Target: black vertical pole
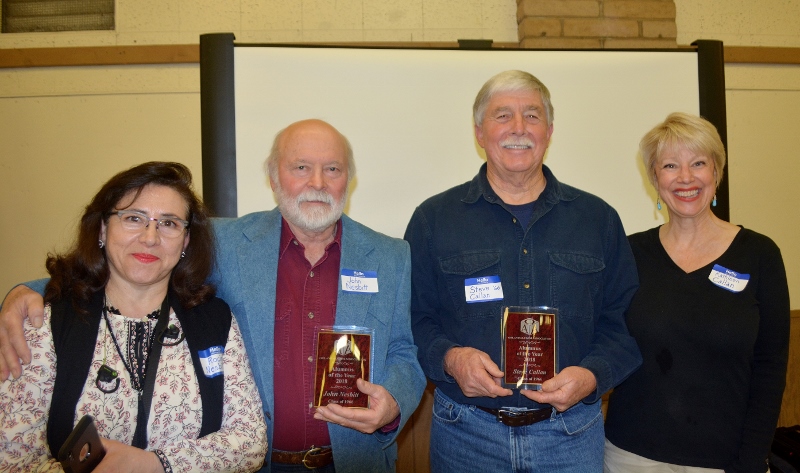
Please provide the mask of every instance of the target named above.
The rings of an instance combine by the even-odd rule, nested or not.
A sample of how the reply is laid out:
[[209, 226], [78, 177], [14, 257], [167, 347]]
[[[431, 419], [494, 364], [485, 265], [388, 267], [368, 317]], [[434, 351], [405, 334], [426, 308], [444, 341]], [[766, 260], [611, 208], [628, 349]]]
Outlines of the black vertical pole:
[[204, 201], [215, 216], [237, 217], [237, 204], [234, 81], [234, 35], [230, 33], [218, 33], [200, 35], [200, 67], [202, 155], [203, 193]]
[[[698, 40], [691, 44], [697, 47], [698, 55], [699, 95], [700, 102], [699, 106], [700, 114], [716, 126], [727, 153], [728, 148], [727, 137], [727, 128], [723, 42], [715, 40]], [[722, 220], [730, 221], [730, 206], [728, 176], [729, 163], [723, 171], [723, 178], [717, 191], [717, 206], [711, 209]], [[728, 164], [731, 158], [728, 153]]]

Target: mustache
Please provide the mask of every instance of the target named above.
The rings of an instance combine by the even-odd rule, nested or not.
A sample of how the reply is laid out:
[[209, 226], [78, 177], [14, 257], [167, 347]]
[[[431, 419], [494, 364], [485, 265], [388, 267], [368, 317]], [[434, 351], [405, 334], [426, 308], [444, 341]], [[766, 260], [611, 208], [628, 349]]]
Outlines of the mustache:
[[334, 200], [332, 196], [327, 192], [310, 189], [303, 192], [296, 197], [296, 202], [299, 204], [306, 202], [320, 202], [332, 205], [334, 204]]

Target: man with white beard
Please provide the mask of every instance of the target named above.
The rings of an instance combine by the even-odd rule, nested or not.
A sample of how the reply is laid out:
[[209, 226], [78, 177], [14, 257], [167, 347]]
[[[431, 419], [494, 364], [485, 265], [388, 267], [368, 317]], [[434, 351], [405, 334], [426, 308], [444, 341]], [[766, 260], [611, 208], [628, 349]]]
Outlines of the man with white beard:
[[[343, 215], [349, 183], [355, 173], [352, 150], [346, 138], [329, 124], [319, 120], [306, 120], [292, 124], [277, 134], [265, 167], [279, 208], [234, 219], [218, 219], [213, 223], [217, 241], [217, 268], [212, 278], [217, 287], [217, 295], [229, 304], [239, 323], [265, 410], [270, 448], [262, 471], [373, 472], [394, 471], [397, 457], [396, 437], [419, 403], [426, 381], [417, 360], [410, 328], [410, 256], [407, 242], [375, 232]], [[359, 378], [357, 388], [369, 397], [369, 409], [353, 409], [334, 404], [313, 409], [316, 356], [316, 328], [335, 325], [374, 328], [371, 345], [372, 383]], [[22, 287], [11, 292], [5, 301], [2, 319], [10, 327], [27, 312], [33, 324], [41, 324], [41, 297]], [[374, 285], [347, 291], [340, 281], [354, 271], [375, 277]], [[5, 366], [0, 362], [0, 376], [7, 377], [7, 365], [18, 371], [17, 359], [6, 356]]]

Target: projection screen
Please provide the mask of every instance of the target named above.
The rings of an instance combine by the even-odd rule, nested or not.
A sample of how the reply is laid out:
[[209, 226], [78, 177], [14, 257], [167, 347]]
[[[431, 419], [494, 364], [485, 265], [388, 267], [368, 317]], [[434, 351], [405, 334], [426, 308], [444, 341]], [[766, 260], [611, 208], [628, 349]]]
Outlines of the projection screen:
[[[347, 48], [240, 45], [227, 49], [233, 38], [228, 35], [222, 59], [211, 60], [201, 38], [204, 198], [218, 214], [232, 216], [273, 208], [275, 203], [262, 167], [276, 133], [290, 123], [307, 118], [325, 119], [349, 138], [354, 149], [357, 171], [346, 212], [354, 219], [391, 236], [401, 237], [414, 208], [427, 198], [472, 178], [486, 159], [474, 138], [471, 103], [484, 81], [502, 70], [521, 69], [536, 75], [550, 90], [554, 107], [554, 133], [545, 161], [559, 180], [602, 197], [619, 211], [628, 234], [662, 224], [665, 215], [655, 210], [656, 195], [646, 179], [636, 149], [643, 134], [672, 111], [701, 113], [702, 90], [697, 50], [644, 51], [565, 51]], [[711, 85], [715, 91], [722, 87], [722, 124], [716, 123], [724, 131], [724, 83]]]

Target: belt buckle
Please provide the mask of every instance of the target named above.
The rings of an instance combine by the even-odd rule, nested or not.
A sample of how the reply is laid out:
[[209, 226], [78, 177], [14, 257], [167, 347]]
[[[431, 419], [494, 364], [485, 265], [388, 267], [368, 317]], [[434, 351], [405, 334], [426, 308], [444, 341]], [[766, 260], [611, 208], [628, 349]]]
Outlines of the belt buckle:
[[310, 470], [316, 468], [312, 466], [308, 466], [306, 462], [308, 461], [307, 457], [316, 453], [322, 451], [322, 448], [316, 447], [312, 445], [310, 449], [304, 453], [302, 461], [303, 466]]
[[504, 408], [500, 408], [497, 412], [497, 417], [499, 421], [502, 417], [509, 418], [515, 418], [521, 416], [523, 416], [527, 413], [524, 411], [516, 411]]
[[545, 419], [541, 417], [538, 416], [534, 417], [537, 411], [533, 410], [521, 410], [523, 411], [506, 409], [500, 408], [497, 413], [497, 418], [499, 422], [511, 427], [518, 427], [531, 425]]

